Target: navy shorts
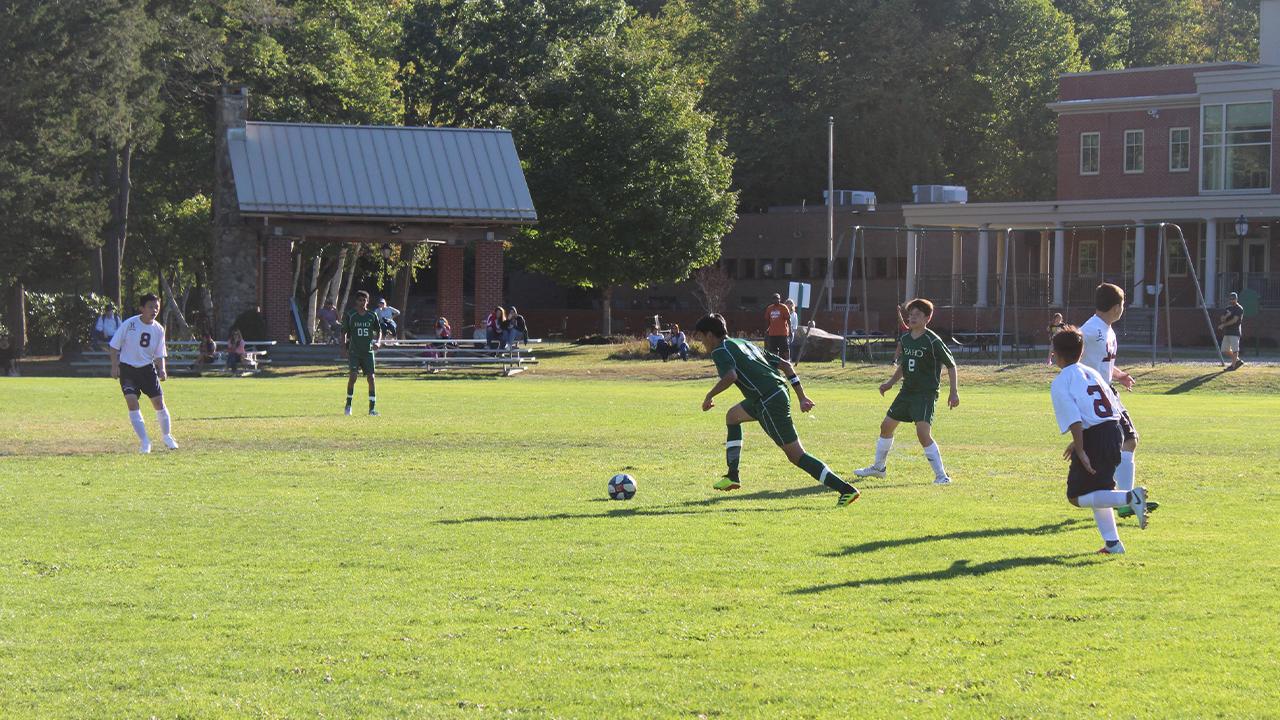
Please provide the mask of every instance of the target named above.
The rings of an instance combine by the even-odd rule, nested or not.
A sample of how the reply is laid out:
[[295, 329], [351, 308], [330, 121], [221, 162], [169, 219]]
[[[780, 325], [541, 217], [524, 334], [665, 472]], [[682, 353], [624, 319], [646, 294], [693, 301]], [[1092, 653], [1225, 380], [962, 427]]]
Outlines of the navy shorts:
[[1067, 498], [1074, 498], [1099, 490], [1115, 490], [1114, 472], [1119, 464], [1123, 434], [1119, 423], [1115, 421], [1108, 421], [1083, 430], [1084, 450], [1094, 471], [1091, 475], [1076, 456], [1072, 456], [1067, 481]]
[[151, 364], [141, 367], [136, 367], [123, 363], [119, 363], [120, 373], [119, 382], [124, 395], [145, 395], [150, 398], [162, 397], [162, 391], [155, 366]]

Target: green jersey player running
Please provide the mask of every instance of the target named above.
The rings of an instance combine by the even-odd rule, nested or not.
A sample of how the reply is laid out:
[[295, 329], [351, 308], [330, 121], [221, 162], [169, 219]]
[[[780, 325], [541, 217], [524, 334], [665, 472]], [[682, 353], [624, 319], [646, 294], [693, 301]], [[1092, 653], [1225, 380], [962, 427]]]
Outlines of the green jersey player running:
[[802, 412], [808, 412], [815, 405], [806, 395], [791, 364], [778, 356], [764, 351], [749, 341], [729, 337], [724, 317], [712, 313], [699, 320], [695, 327], [694, 336], [709, 348], [720, 378], [707, 394], [702, 404], [703, 412], [714, 408], [714, 397], [736, 384], [745, 399], [731, 408], [726, 413], [727, 434], [726, 453], [728, 472], [714, 487], [718, 490], [728, 491], [740, 488], [738, 466], [743, 442], [742, 423], [758, 421], [765, 432], [785, 453], [789, 461], [803, 469], [817, 481], [839, 493], [837, 507], [845, 507], [858, 499], [859, 491], [832, 472], [826, 464], [804, 451], [792, 421], [788, 384], [795, 390]]
[[899, 338], [894, 374], [878, 388], [882, 396], [902, 378], [902, 387], [883, 420], [872, 465], [854, 471], [858, 477], [885, 477], [887, 457], [893, 443], [894, 432], [901, 421], [915, 423], [917, 437], [935, 474], [935, 484], [949, 484], [952, 480], [946, 473], [938, 447], [931, 434], [939, 388], [941, 368], [947, 367], [950, 383], [949, 408], [959, 406], [957, 370], [953, 356], [941, 339], [927, 325], [935, 309], [929, 300], [918, 298], [907, 303], [906, 322], [910, 330]]
[[377, 417], [375, 385], [375, 350], [379, 347], [382, 336], [380, 317], [368, 308], [370, 296], [368, 292], [361, 290], [356, 293], [355, 310], [347, 315], [343, 323], [343, 346], [348, 356], [349, 374], [344, 415], [352, 415], [352, 400], [358, 371], [364, 371], [368, 385], [369, 415]]

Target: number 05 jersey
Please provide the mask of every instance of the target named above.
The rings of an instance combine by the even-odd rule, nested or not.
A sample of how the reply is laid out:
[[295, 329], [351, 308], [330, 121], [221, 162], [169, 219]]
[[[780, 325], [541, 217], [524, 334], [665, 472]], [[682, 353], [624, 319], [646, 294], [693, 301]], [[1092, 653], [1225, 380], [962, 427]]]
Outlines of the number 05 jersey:
[[120, 362], [135, 367], [144, 367], [151, 364], [158, 358], [167, 357], [164, 328], [159, 322], [144, 323], [139, 315], [135, 315], [122, 323], [110, 341], [110, 347], [118, 351]]
[[1079, 422], [1086, 429], [1108, 422], [1118, 422], [1121, 406], [1112, 388], [1095, 369], [1078, 362], [1062, 369], [1051, 385], [1051, 398], [1060, 432], [1067, 433], [1072, 424]]

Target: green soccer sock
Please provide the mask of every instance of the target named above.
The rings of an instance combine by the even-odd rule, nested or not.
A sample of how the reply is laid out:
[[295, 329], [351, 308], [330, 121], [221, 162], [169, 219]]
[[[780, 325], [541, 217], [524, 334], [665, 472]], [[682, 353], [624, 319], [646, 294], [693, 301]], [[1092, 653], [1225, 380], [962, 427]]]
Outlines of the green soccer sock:
[[738, 471], [743, 439], [742, 425], [736, 424], [727, 425], [726, 458], [728, 469], [727, 475], [735, 481], [738, 477]]
[[797, 464], [816, 480], [829, 488], [842, 493], [853, 492], [854, 488], [839, 477], [822, 461], [805, 452]]

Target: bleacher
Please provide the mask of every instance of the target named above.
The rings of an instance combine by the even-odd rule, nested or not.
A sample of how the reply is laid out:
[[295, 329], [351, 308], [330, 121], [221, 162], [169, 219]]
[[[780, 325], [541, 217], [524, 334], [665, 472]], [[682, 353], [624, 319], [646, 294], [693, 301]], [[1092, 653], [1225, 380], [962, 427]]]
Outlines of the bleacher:
[[[376, 352], [376, 361], [379, 366], [408, 368], [417, 368], [432, 372], [455, 368], [498, 367], [503, 376], [513, 375], [539, 363], [524, 345], [542, 343], [541, 339], [529, 339], [517, 346], [502, 348], [489, 348], [486, 340], [455, 338], [450, 339], [428, 338], [386, 340]], [[343, 356], [340, 361], [344, 366], [347, 361]]]
[[[217, 373], [229, 373], [251, 374], [258, 373], [271, 362], [270, 353], [272, 347], [276, 345], [276, 341], [245, 341], [247, 353], [245, 361], [235, 372], [226, 370], [226, 342], [215, 342], [217, 350], [213, 363], [199, 364], [199, 341], [179, 341], [166, 342], [167, 351], [166, 370], [171, 375]], [[69, 364], [79, 375], [110, 375], [110, 357], [108, 349], [83, 351]]]

